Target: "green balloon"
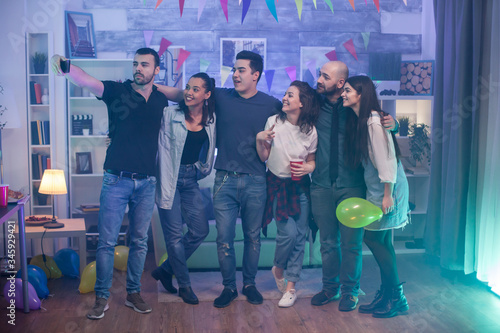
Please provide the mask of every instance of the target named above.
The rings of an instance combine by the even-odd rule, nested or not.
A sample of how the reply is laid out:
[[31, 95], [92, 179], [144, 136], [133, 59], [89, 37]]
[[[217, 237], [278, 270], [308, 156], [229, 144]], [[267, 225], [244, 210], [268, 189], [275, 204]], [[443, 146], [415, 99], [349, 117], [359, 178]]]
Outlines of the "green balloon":
[[364, 227], [382, 218], [383, 214], [382, 210], [378, 207], [370, 202], [366, 200], [361, 198], [354, 197], [343, 200], [338, 206], [336, 210], [336, 215], [339, 221], [346, 226], [352, 228], [359, 228]]
[[161, 257], [159, 261], [158, 266], [161, 266], [162, 265], [164, 261], [166, 261], [168, 257], [168, 253], [166, 252], [165, 252], [162, 257]]

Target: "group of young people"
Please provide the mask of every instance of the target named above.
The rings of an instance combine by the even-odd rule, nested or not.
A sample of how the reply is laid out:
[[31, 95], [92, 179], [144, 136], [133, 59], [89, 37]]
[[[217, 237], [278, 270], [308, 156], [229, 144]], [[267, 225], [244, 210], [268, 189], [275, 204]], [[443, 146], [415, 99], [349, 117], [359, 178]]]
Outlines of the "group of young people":
[[[186, 261], [208, 235], [208, 222], [204, 212], [198, 181], [216, 169], [213, 191], [213, 202], [217, 231], [217, 252], [224, 289], [214, 302], [216, 308], [226, 307], [237, 297], [234, 241], [236, 221], [240, 214], [244, 238], [244, 249], [242, 266], [243, 284], [242, 292], [251, 304], [261, 304], [263, 299], [255, 284], [259, 258], [261, 229], [274, 220], [277, 226], [276, 248], [271, 272], [282, 295], [279, 307], [292, 307], [297, 298], [295, 287], [300, 277], [310, 216], [319, 228], [323, 269], [323, 289], [310, 300], [316, 307], [340, 298], [339, 311], [350, 311], [356, 309], [361, 271], [361, 247], [363, 239], [373, 253], [380, 268], [381, 287], [372, 303], [360, 306], [358, 311], [380, 317], [390, 317], [409, 310], [398, 275], [395, 255], [391, 240], [391, 230], [405, 225], [408, 220], [408, 188], [393, 131], [397, 125], [392, 117], [381, 112], [372, 80], [365, 76], [349, 77], [347, 66], [339, 61], [327, 62], [321, 69], [316, 91], [302, 81], [293, 81], [281, 101], [256, 89], [264, 68], [261, 56], [247, 50], [237, 54], [232, 76], [234, 88], [216, 88], [214, 80], [205, 73], [194, 74], [189, 80], [184, 90], [154, 84], [154, 76], [159, 72], [159, 56], [153, 49], [141, 48], [134, 55], [133, 79], [122, 83], [98, 80], [72, 64], [69, 73], [62, 73], [60, 66], [61, 56], [55, 55], [51, 61], [52, 71], [87, 89], [108, 106], [110, 145], [107, 149], [100, 203], [97, 260], [96, 302], [86, 317], [100, 320], [108, 308], [113, 269], [113, 251], [126, 207], [129, 207], [130, 252], [128, 260], [126, 305], [141, 313], [149, 313], [153, 309], [140, 297], [140, 282], [147, 250], [147, 233], [156, 201], [167, 247], [168, 259], [151, 273], [171, 293], [177, 293], [172, 281], [175, 274], [181, 299], [186, 303], [197, 304], [198, 300], [191, 286]], [[348, 228], [335, 219], [335, 208], [343, 199], [364, 196], [383, 209], [384, 217], [365, 228]], [[168, 106], [168, 100], [175, 101], [178, 105]], [[183, 234], [183, 222], [187, 225], [187, 232]], [[217, 157], [214, 164], [214, 152], [217, 147]]]

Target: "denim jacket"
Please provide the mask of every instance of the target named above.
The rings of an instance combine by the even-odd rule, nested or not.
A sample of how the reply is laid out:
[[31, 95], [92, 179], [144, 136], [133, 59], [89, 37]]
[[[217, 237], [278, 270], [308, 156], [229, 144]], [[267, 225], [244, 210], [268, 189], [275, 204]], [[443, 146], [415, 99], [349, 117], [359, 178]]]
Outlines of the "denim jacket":
[[[156, 191], [156, 202], [159, 207], [163, 209], [171, 209], [176, 189], [179, 170], [183, 151], [188, 131], [185, 122], [184, 113], [179, 110], [177, 105], [165, 107], [164, 111], [159, 135], [158, 158], [158, 181]], [[198, 161], [194, 164], [197, 169], [197, 180], [201, 179], [209, 175], [212, 169], [214, 161], [214, 154], [216, 141], [215, 134], [215, 121], [205, 126], [208, 137], [208, 141], [202, 147]]]

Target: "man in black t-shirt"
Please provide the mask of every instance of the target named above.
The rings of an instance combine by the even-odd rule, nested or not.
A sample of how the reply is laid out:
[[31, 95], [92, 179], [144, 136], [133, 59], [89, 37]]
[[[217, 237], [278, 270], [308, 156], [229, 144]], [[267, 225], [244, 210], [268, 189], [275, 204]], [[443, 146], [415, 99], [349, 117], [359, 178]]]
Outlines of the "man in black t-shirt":
[[178, 95], [166, 96], [159, 92], [153, 84], [153, 78], [160, 71], [158, 53], [151, 48], [143, 48], [136, 51], [133, 63], [133, 81], [129, 80], [123, 83], [108, 81], [101, 81], [91, 76], [78, 67], [71, 64], [69, 73], [63, 73], [60, 64], [63, 57], [56, 55], [51, 59], [51, 65], [54, 72], [59, 75], [63, 75], [77, 86], [87, 89], [107, 105], [108, 111], [110, 145], [107, 150], [104, 166], [104, 175], [100, 198], [100, 206], [98, 227], [99, 237], [96, 259], [96, 269], [97, 277], [95, 286], [96, 303], [86, 316], [90, 319], [101, 319], [108, 308], [107, 300], [110, 295], [109, 289], [112, 283], [114, 256], [114, 249], [127, 205], [129, 206], [129, 228], [130, 240], [127, 267], [127, 296], [125, 305], [140, 313], [148, 313], [153, 310], [140, 296], [140, 281], [144, 267], [144, 263], [147, 252], [147, 234], [150, 224], [153, 210], [156, 181], [155, 174], [155, 167], [158, 143], [158, 136], [164, 107], [168, 105], [168, 99], [179, 99]]

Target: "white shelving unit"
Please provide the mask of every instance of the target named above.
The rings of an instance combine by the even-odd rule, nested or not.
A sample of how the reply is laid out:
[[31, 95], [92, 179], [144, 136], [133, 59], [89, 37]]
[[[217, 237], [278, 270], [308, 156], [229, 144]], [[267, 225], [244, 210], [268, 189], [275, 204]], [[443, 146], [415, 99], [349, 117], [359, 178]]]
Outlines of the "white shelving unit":
[[[69, 176], [70, 213], [71, 217], [82, 217], [81, 205], [98, 203], [103, 177], [103, 168], [107, 146], [108, 120], [107, 108], [104, 102], [99, 100], [89, 92], [74, 85], [68, 81], [67, 89], [68, 121], [67, 127], [68, 133], [68, 146]], [[72, 59], [72, 65], [76, 65], [92, 76], [100, 80], [124, 81], [132, 78], [132, 59], [111, 60], [107, 59]], [[72, 115], [92, 115], [92, 131], [90, 135], [77, 134], [73, 133]], [[91, 170], [86, 169], [84, 174], [77, 169], [76, 153], [90, 153], [90, 164]]]
[[[394, 233], [395, 247], [398, 253], [402, 253], [423, 252], [423, 249], [410, 249], [405, 246], [405, 242], [418, 242], [423, 239], [427, 214], [430, 179], [430, 163], [426, 164], [413, 166], [407, 163], [410, 153], [408, 136], [396, 136], [401, 152], [403, 164], [407, 170], [406, 174], [409, 185], [409, 202], [414, 205], [411, 214], [411, 224], [402, 229], [397, 229]], [[404, 116], [410, 117], [410, 122], [423, 123], [429, 126], [430, 135], [432, 135], [432, 113], [434, 101], [433, 96], [422, 96], [415, 95], [411, 96], [380, 96], [382, 109], [396, 118]]]
[[[32, 198], [27, 210], [31, 215], [52, 215], [52, 204], [50, 196], [39, 194], [38, 190], [44, 170], [52, 166], [54, 155], [54, 151], [53, 147], [54, 143], [54, 86], [53, 75], [49, 68], [49, 61], [53, 53], [53, 37], [50, 32], [26, 33], [26, 51], [27, 115], [28, 142], [29, 174], [30, 193]], [[37, 54], [43, 54], [47, 57], [40, 69], [35, 66], [33, 58]], [[44, 98], [42, 103], [41, 97], [46, 91], [49, 98]], [[38, 98], [36, 91], [38, 87]]]

